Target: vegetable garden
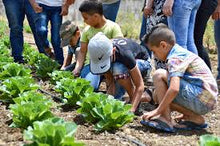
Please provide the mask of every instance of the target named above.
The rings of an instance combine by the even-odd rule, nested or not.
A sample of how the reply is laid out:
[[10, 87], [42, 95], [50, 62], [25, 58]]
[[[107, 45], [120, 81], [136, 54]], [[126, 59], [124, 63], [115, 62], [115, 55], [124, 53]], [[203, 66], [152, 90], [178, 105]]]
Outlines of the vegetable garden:
[[[0, 128], [0, 145], [29, 145], [56, 146], [89, 145], [194, 145], [198, 144], [199, 136], [206, 134], [212, 134], [220, 136], [220, 110], [219, 106], [213, 113], [207, 115], [210, 128], [206, 131], [191, 131], [179, 132], [174, 134], [160, 133], [152, 129], [143, 127], [139, 124], [140, 118], [130, 112], [131, 105], [125, 103], [121, 101], [115, 100], [112, 96], [101, 93], [95, 93], [87, 80], [79, 78], [74, 78], [71, 72], [63, 71], [58, 71], [59, 66], [56, 62], [44, 55], [39, 53], [29, 45], [25, 44], [23, 53], [26, 64], [21, 64], [13, 63], [13, 59], [10, 55], [10, 50], [9, 38], [5, 34], [6, 26], [1, 22], [0, 37]], [[220, 140], [218, 137], [206, 136], [200, 137], [201, 145], [205, 144], [207, 140], [217, 144]], [[147, 111], [154, 108], [148, 104], [143, 103], [141, 106], [142, 109]]]

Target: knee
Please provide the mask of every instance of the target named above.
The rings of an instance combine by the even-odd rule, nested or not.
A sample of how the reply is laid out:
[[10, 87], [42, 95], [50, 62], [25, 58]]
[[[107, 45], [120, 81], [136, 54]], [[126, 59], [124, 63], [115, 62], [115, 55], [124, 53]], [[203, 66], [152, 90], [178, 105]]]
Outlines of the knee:
[[163, 80], [167, 80], [167, 76], [168, 74], [166, 70], [162, 69], [157, 69], [159, 70], [156, 70], [153, 76], [153, 82], [158, 82]]
[[42, 27], [37, 28], [37, 30], [36, 31], [39, 36], [47, 36], [47, 32], [48, 32], [46, 27], [40, 26]]

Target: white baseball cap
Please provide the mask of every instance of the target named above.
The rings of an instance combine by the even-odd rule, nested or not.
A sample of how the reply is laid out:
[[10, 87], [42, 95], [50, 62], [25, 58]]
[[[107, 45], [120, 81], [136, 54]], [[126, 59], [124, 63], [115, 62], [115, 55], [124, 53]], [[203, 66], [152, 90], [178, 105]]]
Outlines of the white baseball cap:
[[113, 47], [113, 45], [110, 39], [109, 39], [101, 32], [100, 32], [95, 35], [95, 36], [91, 38], [88, 45], [88, 49], [90, 58], [90, 69], [93, 74], [101, 74], [106, 72], [110, 69], [111, 65], [111, 58]]

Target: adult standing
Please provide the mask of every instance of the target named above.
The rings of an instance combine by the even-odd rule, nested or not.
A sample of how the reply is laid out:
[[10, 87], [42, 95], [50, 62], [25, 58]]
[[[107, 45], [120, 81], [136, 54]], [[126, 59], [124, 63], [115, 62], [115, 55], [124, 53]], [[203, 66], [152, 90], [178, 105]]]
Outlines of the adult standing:
[[201, 0], [166, 0], [163, 7], [163, 12], [167, 17], [168, 15], [168, 25], [170, 29], [172, 29], [175, 34], [176, 39], [177, 43], [178, 44], [184, 48], [196, 54], [198, 54], [197, 47], [196, 49], [194, 38], [194, 28], [196, 16], [196, 14], [198, 10], [201, 3]]
[[37, 46], [40, 53], [44, 53], [44, 50], [40, 40], [37, 34], [36, 33], [35, 25], [34, 22], [36, 18], [37, 20], [37, 16], [36, 14], [32, 8], [28, 0], [3, 0], [3, 2], [5, 9], [6, 14], [10, 30], [10, 40], [12, 51], [12, 55], [14, 59], [14, 61], [20, 63], [24, 63], [23, 56], [22, 56], [24, 40], [23, 37], [23, 22], [26, 14], [26, 16], [28, 21], [31, 28], [32, 32], [34, 36], [35, 42]]
[[115, 22], [116, 18], [117, 18], [118, 10], [119, 10], [120, 2], [122, 0], [100, 0], [102, 3], [103, 7], [103, 11], [105, 18], [106, 18], [114, 22]]
[[204, 47], [203, 44], [203, 39], [207, 23], [211, 15], [212, 15], [216, 8], [218, 3], [218, 0], [202, 0], [202, 1], [196, 16], [195, 26], [194, 33], [195, 44], [197, 48], [198, 52], [198, 54], [205, 62], [210, 69], [211, 69], [211, 65], [208, 53]]

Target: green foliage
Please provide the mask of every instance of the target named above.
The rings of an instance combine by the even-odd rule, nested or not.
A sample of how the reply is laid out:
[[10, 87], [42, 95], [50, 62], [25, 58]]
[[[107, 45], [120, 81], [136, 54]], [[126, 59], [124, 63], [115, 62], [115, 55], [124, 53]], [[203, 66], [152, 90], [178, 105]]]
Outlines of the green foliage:
[[203, 39], [204, 45], [204, 47], [211, 53], [215, 53], [216, 55], [217, 51], [214, 37], [214, 21], [211, 19], [210, 19], [207, 24], [206, 30], [204, 36], [204, 41]]
[[120, 26], [123, 34], [125, 36], [123, 37], [139, 40], [139, 37], [141, 25], [141, 19], [140, 17], [136, 18], [134, 13], [124, 12], [122, 12], [120, 11], [117, 17], [117, 22]]
[[[28, 102], [24, 101], [21, 101], [18, 96], [18, 98], [14, 100], [16, 103], [17, 104], [12, 104], [9, 106], [10, 110], [10, 111], [13, 115], [12, 119], [13, 121], [11, 127], [17, 127], [25, 129], [26, 128], [29, 126], [32, 126], [33, 122], [38, 121], [42, 121], [49, 118], [54, 117], [50, 110], [50, 108], [52, 105], [52, 103], [51, 102], [47, 102], [46, 105], [43, 101], [37, 100], [33, 100]], [[30, 96], [29, 98], [31, 98]]]
[[32, 144], [28, 144], [28, 145], [33, 146], [82, 146], [85, 144], [76, 142], [75, 141], [73, 136], [76, 131], [77, 127], [77, 126], [75, 123], [71, 122], [66, 122], [62, 119], [58, 118], [53, 118], [40, 122], [38, 121], [33, 123], [33, 129], [32, 127], [28, 127], [28, 129], [24, 131], [24, 138], [25, 140], [29, 140], [33, 142]]
[[67, 78], [66, 79], [62, 79], [58, 82], [56, 82], [55, 90], [63, 95], [64, 98], [67, 98], [68, 104], [73, 106], [77, 104], [76, 103], [80, 101], [84, 98], [86, 94], [89, 94], [93, 92], [93, 88], [91, 87], [90, 82], [84, 79], [79, 78], [75, 79], [71, 79]]
[[16, 105], [17, 104], [22, 104], [31, 102], [35, 103], [36, 102], [42, 102], [46, 105], [49, 105], [50, 106], [52, 102], [50, 101], [52, 100], [47, 99], [44, 95], [35, 91], [28, 91], [23, 93], [18, 97], [13, 99]]
[[4, 65], [2, 68], [2, 72], [0, 72], [0, 80], [2, 80], [12, 77], [18, 76], [22, 76], [31, 77], [31, 70], [27, 68], [24, 67], [24, 66], [17, 63], [11, 63]]
[[32, 31], [29, 25], [24, 25], [24, 29], [26, 33], [30, 33], [31, 35]]
[[200, 143], [199, 141], [200, 145], [201, 146], [220, 146], [220, 137], [212, 136], [214, 135], [207, 135], [209, 134], [201, 136], [200, 137]]
[[59, 68], [59, 64], [55, 61], [46, 56], [47, 57], [43, 57], [38, 60], [35, 66], [36, 66], [36, 73], [38, 77], [43, 78], [47, 78], [49, 77], [48, 73], [52, 73], [55, 70]]
[[58, 82], [62, 79], [66, 78], [71, 79], [73, 80], [74, 78], [73, 74], [69, 71], [61, 71], [55, 70], [57, 71], [54, 71], [51, 73], [49, 75], [51, 79], [52, 80], [50, 80], [52, 84], [56, 84], [56, 81], [58, 81]]
[[31, 47], [29, 44], [25, 43], [24, 44], [24, 52], [23, 50], [24, 59], [27, 63], [28, 62], [29, 65], [34, 66], [36, 62], [37, 62], [40, 56], [43, 56], [43, 54], [41, 54]]
[[86, 121], [90, 122], [91, 123], [95, 123], [95, 130], [100, 131], [117, 129], [130, 122], [133, 121], [134, 115], [131, 111], [130, 113], [131, 106], [120, 101], [115, 99], [113, 99], [113, 97], [103, 94], [97, 93], [92, 93], [94, 94], [90, 94], [78, 105], [82, 106], [78, 109], [78, 113], [80, 113], [85, 117]]
[[39, 88], [39, 86], [35, 84], [33, 79], [28, 77], [13, 77], [8, 79], [4, 81], [0, 87], [0, 100], [2, 100], [4, 102], [13, 103], [13, 98], [14, 98], [18, 97], [21, 93], [32, 90], [35, 90]]

